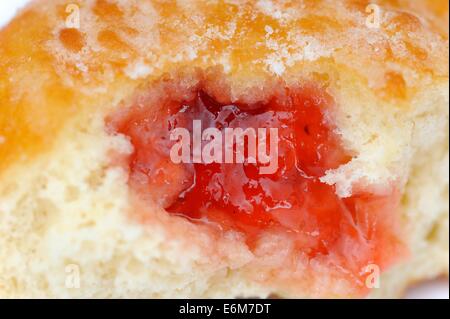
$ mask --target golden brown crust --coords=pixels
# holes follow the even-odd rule
[[[35,1],[0,33],[0,137],[0,171],[17,160],[32,156],[48,148],[54,138],[67,121],[96,110],[102,105],[114,107],[119,100],[130,95],[135,87],[147,79],[155,78],[186,65],[204,68],[220,65],[229,76],[236,91],[243,90],[262,79],[280,77],[287,81],[298,80],[300,74],[321,79],[333,77],[333,73],[349,72],[383,99],[407,102],[417,88],[439,78],[448,79],[448,1],[379,1],[382,17],[379,29],[368,27],[367,22],[371,11],[366,12],[369,1],[362,0],[330,1],[325,0],[281,1],[260,0],[256,1],[127,1],[97,0],[73,1],[80,7],[80,29],[67,28],[67,2],[62,0],[52,1]]]
[[[402,193],[402,226],[411,256],[383,274],[383,287],[374,295],[393,296],[411,280],[432,277],[448,271],[448,178],[448,134],[448,32],[448,3],[440,0],[378,0],[379,7],[370,6],[367,0],[229,0],[215,1],[179,0],[175,1],[139,0],[37,0],[29,6],[0,33],[0,216],[3,259],[0,269],[6,279],[0,283],[0,296],[116,296],[120,297],[203,296],[267,296],[271,291],[286,296],[353,296],[355,292],[319,262],[296,275],[306,281],[293,285],[292,269],[282,264],[289,256],[286,241],[253,255],[239,237],[207,235],[195,225],[150,205],[149,219],[145,226],[130,213],[145,210],[135,206],[126,169],[115,167],[114,153],[129,154],[133,148],[124,136],[111,135],[104,125],[104,117],[155,89],[155,84],[173,79],[173,91],[162,88],[161,95],[181,94],[197,80],[217,99],[224,96],[234,101],[264,100],[270,89],[316,81],[323,86],[336,103],[336,114],[330,114],[344,145],[355,156],[350,163],[328,172],[321,180],[336,187],[336,193],[342,197],[351,196],[354,186],[387,193],[394,184]],[[67,260],[79,262],[96,282],[113,277],[116,287],[84,286],[78,292],[64,289],[64,267]],[[80,8],[80,28],[72,27],[71,12]],[[381,25],[373,26],[373,10],[381,9]],[[277,284],[272,277],[273,272],[285,279]],[[26,160],[29,165],[12,166]],[[254,286],[253,273],[259,278]]]

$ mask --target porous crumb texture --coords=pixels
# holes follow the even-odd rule
[[[138,98],[155,89],[155,83],[169,83],[148,99],[174,92],[187,92],[201,82],[216,99],[247,103],[265,102],[277,88],[316,83],[332,97],[336,105],[325,114],[352,158],[347,164],[326,172],[320,181],[335,186],[338,196],[345,198],[362,189],[381,194],[397,191],[401,193],[401,208],[391,213],[401,223],[399,233],[409,251],[382,275],[380,288],[372,290],[369,297],[398,297],[410,283],[448,274],[449,247],[448,138],[448,2],[437,0],[372,1],[381,7],[381,23],[376,29],[367,24],[369,1],[355,0],[164,1],[98,0],[71,1],[79,11],[79,29],[67,24],[76,21],[64,0],[37,0],[26,7],[0,34],[0,297],[241,297],[278,295],[284,297],[360,297],[359,292],[318,260],[292,260],[290,243],[279,236],[269,238],[259,251],[250,250],[239,232],[208,231],[206,225],[195,224],[140,201],[129,187],[129,170],[116,160],[134,151],[127,137],[109,132],[105,118],[137,102]],[[78,270],[80,280],[78,289],[71,286]]]

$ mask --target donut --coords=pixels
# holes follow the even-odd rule
[[[449,83],[448,1],[439,0],[338,0],[184,0],[180,1],[139,0],[36,0],[24,8],[0,32],[0,296],[8,298],[212,298],[258,297],[311,298],[398,298],[415,282],[448,275],[449,264],[448,121]]]

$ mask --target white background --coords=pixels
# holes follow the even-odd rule
[[[436,298],[449,299],[449,283],[448,279],[441,279],[419,285],[409,290],[406,296],[408,298]],[[2,26],[8,22],[14,15],[18,9],[25,5],[30,0],[16,0],[10,1],[0,0],[0,26]]]
[[[16,10],[21,7],[28,2],[30,1],[28,0],[0,0],[0,26],[1,26],[8,22],[8,20],[12,18],[14,15]]]

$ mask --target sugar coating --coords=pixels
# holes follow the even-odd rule
[[[310,81],[320,83],[333,97],[337,105],[328,115],[354,159],[348,164],[326,174],[321,180],[335,186],[339,196],[346,197],[362,188],[387,193],[392,185],[401,189],[405,239],[411,248],[411,257],[383,275],[382,288],[372,294],[376,296],[396,296],[411,282],[448,272],[448,2],[439,0],[401,1],[378,1],[383,13],[380,28],[367,27],[367,1],[306,0],[302,1],[202,1],[186,0],[174,2],[107,0],[71,1],[79,6],[80,28],[67,31],[67,1],[33,1],[0,35],[0,137],[0,226],[0,295],[23,297],[196,297],[267,296],[272,292],[286,297],[349,296],[353,293],[343,280],[329,276],[328,268],[319,262],[295,261],[297,276],[307,278],[292,291],[292,269],[280,271],[280,263],[287,259],[292,248],[280,237],[267,236],[265,245],[255,255],[249,252],[237,233],[213,236],[152,207],[149,220],[134,219],[133,195],[127,186],[127,172],[111,162],[111,152],[125,153],[133,151],[125,137],[107,135],[103,120],[106,115],[130,102],[139,90],[164,77],[177,77],[185,68],[206,78],[215,97],[250,103],[264,100],[274,87],[298,85]],[[65,284],[72,265],[79,266],[82,280],[81,289],[69,289]],[[273,285],[271,271],[280,272],[286,282]],[[179,87],[191,87],[193,79],[186,78]],[[222,76],[217,78],[211,68],[219,68]]]

